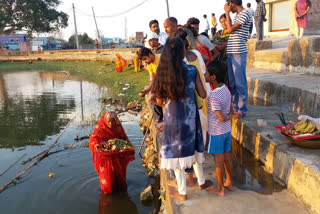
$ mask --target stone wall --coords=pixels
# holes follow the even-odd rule
[[[307,37],[300,39],[296,39],[290,40],[288,45],[288,49],[271,49],[272,45],[272,41],[258,41],[254,39],[250,39],[247,43],[248,53],[247,66],[252,67],[271,70],[286,72],[294,72],[320,75],[320,37],[312,36],[314,37]]]

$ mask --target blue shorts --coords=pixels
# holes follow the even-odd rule
[[[231,151],[231,132],[229,132],[227,133],[222,135],[218,135],[214,136],[213,135],[209,135],[209,140],[208,153],[213,154],[220,154]]]

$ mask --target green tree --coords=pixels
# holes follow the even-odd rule
[[[45,32],[49,32],[59,28],[64,28],[68,26],[68,15],[61,11],[57,11],[57,7],[62,2],[59,0],[0,0],[0,34],[4,33],[7,34],[14,33],[17,31],[27,31],[28,35],[30,35],[34,32],[39,33]]]
[[[87,33],[83,33],[85,34],[80,34],[78,35],[79,43],[82,44],[93,44],[93,39],[89,37]],[[72,45],[76,44],[75,43],[75,35],[73,35],[69,37],[68,43]]]

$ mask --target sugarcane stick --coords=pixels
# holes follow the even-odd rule
[[[16,161],[12,164],[0,174],[1,177],[3,174],[4,174],[13,166],[25,156],[27,154],[22,155],[17,161]]]
[[[33,160],[35,158],[39,156],[45,152],[46,151],[43,151],[34,156],[27,159],[28,160],[21,161],[21,164],[24,165],[29,162]]]
[[[51,146],[47,149],[40,155],[36,158],[36,160],[27,167],[24,170],[14,177],[9,181],[5,184],[1,186],[0,187],[0,193],[4,191],[9,185],[13,183],[18,179],[24,174],[29,171],[32,167],[40,162],[48,153],[58,142],[59,139],[62,135],[67,129],[75,117],[71,120],[70,120],[68,124],[62,132],[58,135],[56,139]]]
[[[153,119],[154,112],[153,111],[148,125],[148,126],[145,134],[140,146],[139,150],[139,154],[141,157],[141,151],[144,143],[146,139],[146,137],[148,134],[149,129],[152,121]]]

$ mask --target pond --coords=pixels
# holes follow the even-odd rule
[[[57,136],[66,126],[70,121],[70,125],[59,140],[59,145],[51,150],[58,152],[48,156],[17,181],[17,185],[12,186],[0,194],[0,201],[1,213],[7,214],[30,213],[76,213],[81,214],[90,213],[106,213],[110,214],[121,213],[150,213],[153,209],[153,204],[141,204],[140,199],[140,192],[152,181],[144,173],[145,169],[141,165],[141,161],[137,151],[143,138],[138,123],[139,117],[123,113],[119,117],[129,138],[136,148],[136,160],[128,164],[127,179],[128,188],[127,193],[120,193],[112,195],[101,194],[99,179],[93,167],[91,153],[89,148],[80,146],[89,141],[74,142],[76,136],[85,136],[91,133],[95,123],[98,119],[101,112],[112,110],[115,106],[103,105],[100,98],[109,96],[110,90],[104,87],[82,79],[70,77],[63,73],[53,73],[37,71],[20,72],[0,72],[0,173],[25,154],[23,160],[35,155],[49,147],[55,140]],[[20,161],[0,178],[0,185],[4,184],[30,164],[21,165]],[[48,178],[48,173],[55,173],[53,178]]]

